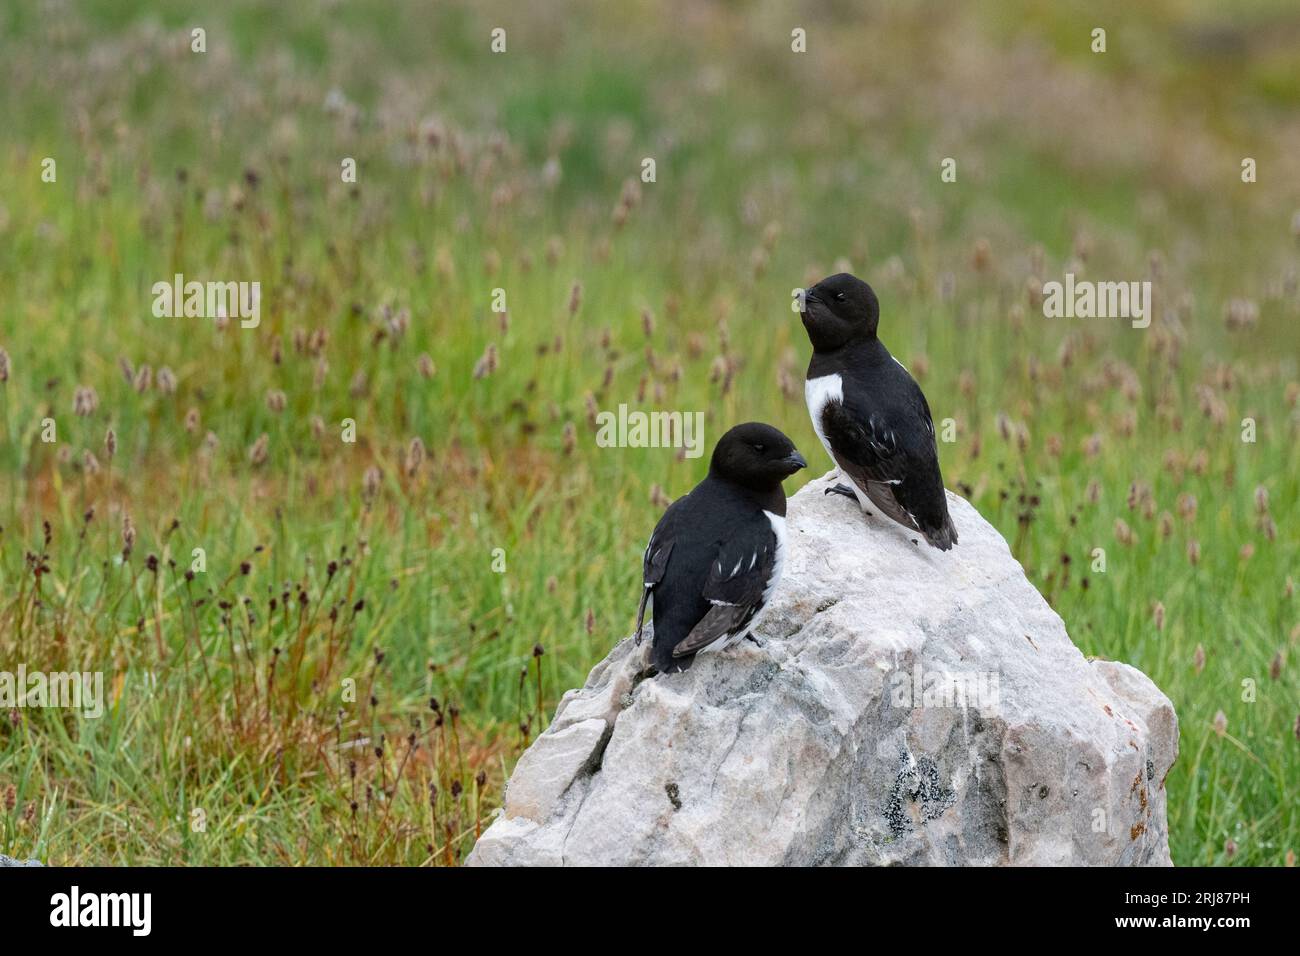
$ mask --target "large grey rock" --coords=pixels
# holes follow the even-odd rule
[[[468,861],[478,865],[720,864],[1169,865],[1164,780],[1178,753],[1177,719],[1171,703],[1144,674],[1123,663],[1086,659],[1070,640],[1062,622],[1028,581],[1000,535],[962,497],[948,495],[961,543],[948,554],[935,551],[879,516],[866,518],[850,500],[823,494],[827,479],[812,482],[790,500],[785,576],[757,635],[764,641],[701,656],[686,674],[643,678],[644,652],[626,638],[592,671],[584,688],[566,693],[551,726],[520,759],[508,784],[503,811],[478,842]]]

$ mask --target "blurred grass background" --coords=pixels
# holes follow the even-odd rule
[[[1172,853],[1176,863],[1282,865],[1299,842],[1295,599],[1300,198],[1300,14],[1290,2],[896,4],[806,3],[486,3],[128,4],[104,1],[0,4],[0,340],[11,369],[0,389],[0,668],[104,670],[114,706],[102,720],[27,708],[0,720],[0,852],[66,863],[456,863],[497,801],[508,769],[558,701],[632,624],[643,543],[666,501],[687,491],[708,466],[658,449],[598,449],[590,415],[619,405],[707,412],[708,444],[736,420],[771,420],[816,458],[801,391],[808,349],[790,291],[845,267],[874,283],[882,301],[882,337],[922,382],[937,420],[954,419],[958,441],[940,447],[946,479],[997,525],[1084,652],[1134,663],[1173,698],[1182,724],[1182,753],[1168,781]],[[1153,280],[1156,320],[1144,331],[1117,320],[1045,320],[1034,290],[1067,271],[1098,280]],[[263,283],[261,327],[152,317],[150,286],[174,275]],[[208,572],[184,581],[194,547],[207,550]],[[507,291],[507,319],[490,310],[494,288]],[[356,158],[357,183],[339,181],[342,158]],[[808,53],[790,52],[793,28],[807,30]],[[506,29],[507,52],[490,53],[492,28]],[[1257,160],[1258,182],[1241,182],[1242,158]],[[191,52],[191,28],[205,28],[207,52]],[[1107,52],[1091,53],[1093,28],[1107,29]],[[343,418],[356,420],[356,444],[339,440]],[[57,182],[41,181],[43,158],[57,160]],[[42,419],[55,419],[58,442],[41,441]],[[957,182],[939,180],[946,157],[957,160]],[[639,181],[644,158],[656,160],[656,182]]]

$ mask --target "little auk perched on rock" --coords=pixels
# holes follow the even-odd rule
[[[879,304],[871,286],[847,272],[827,277],[806,292],[801,318],[814,349],[805,382],[805,396],[815,432],[850,485],[838,484],[826,490],[856,499],[865,513],[869,502],[897,523],[922,535],[931,546],[947,552],[959,539],[949,514],[930,409],[921,388],[878,338]]]
[[[636,641],[639,645],[647,602],[653,598],[652,664],[661,674],[687,670],[697,652],[726,646],[748,637],[780,579],[784,559],[786,499],[781,481],[808,465],[787,436],[770,425],[753,422],[735,426],[720,438],[713,452],[707,478],[668,508],[654,530],[643,557],[643,591],[637,618]]]

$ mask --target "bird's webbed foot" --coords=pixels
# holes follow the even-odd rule
[[[837,494],[842,495],[851,499],[857,502],[857,495],[851,487],[843,483],[839,483],[824,490],[824,494]]]

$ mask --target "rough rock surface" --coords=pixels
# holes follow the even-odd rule
[[[823,494],[825,478],[809,484],[790,500],[785,577],[753,643],[701,656],[687,673],[644,677],[644,650],[625,638],[591,672],[584,688],[565,694],[552,725],[522,756],[509,782],[503,810],[468,858],[473,865],[578,865],[693,864],[1169,865],[1164,781],[1178,750],[1177,719],[1170,701],[1145,675],[1124,663],[1084,659],[1057,616],[1026,578],[1001,536],[962,497],[948,495],[961,543],[945,555],[878,515],[866,518],[850,500]]]
[[[44,865],[36,860],[21,860],[9,857],[0,853],[0,867],[39,867]]]

